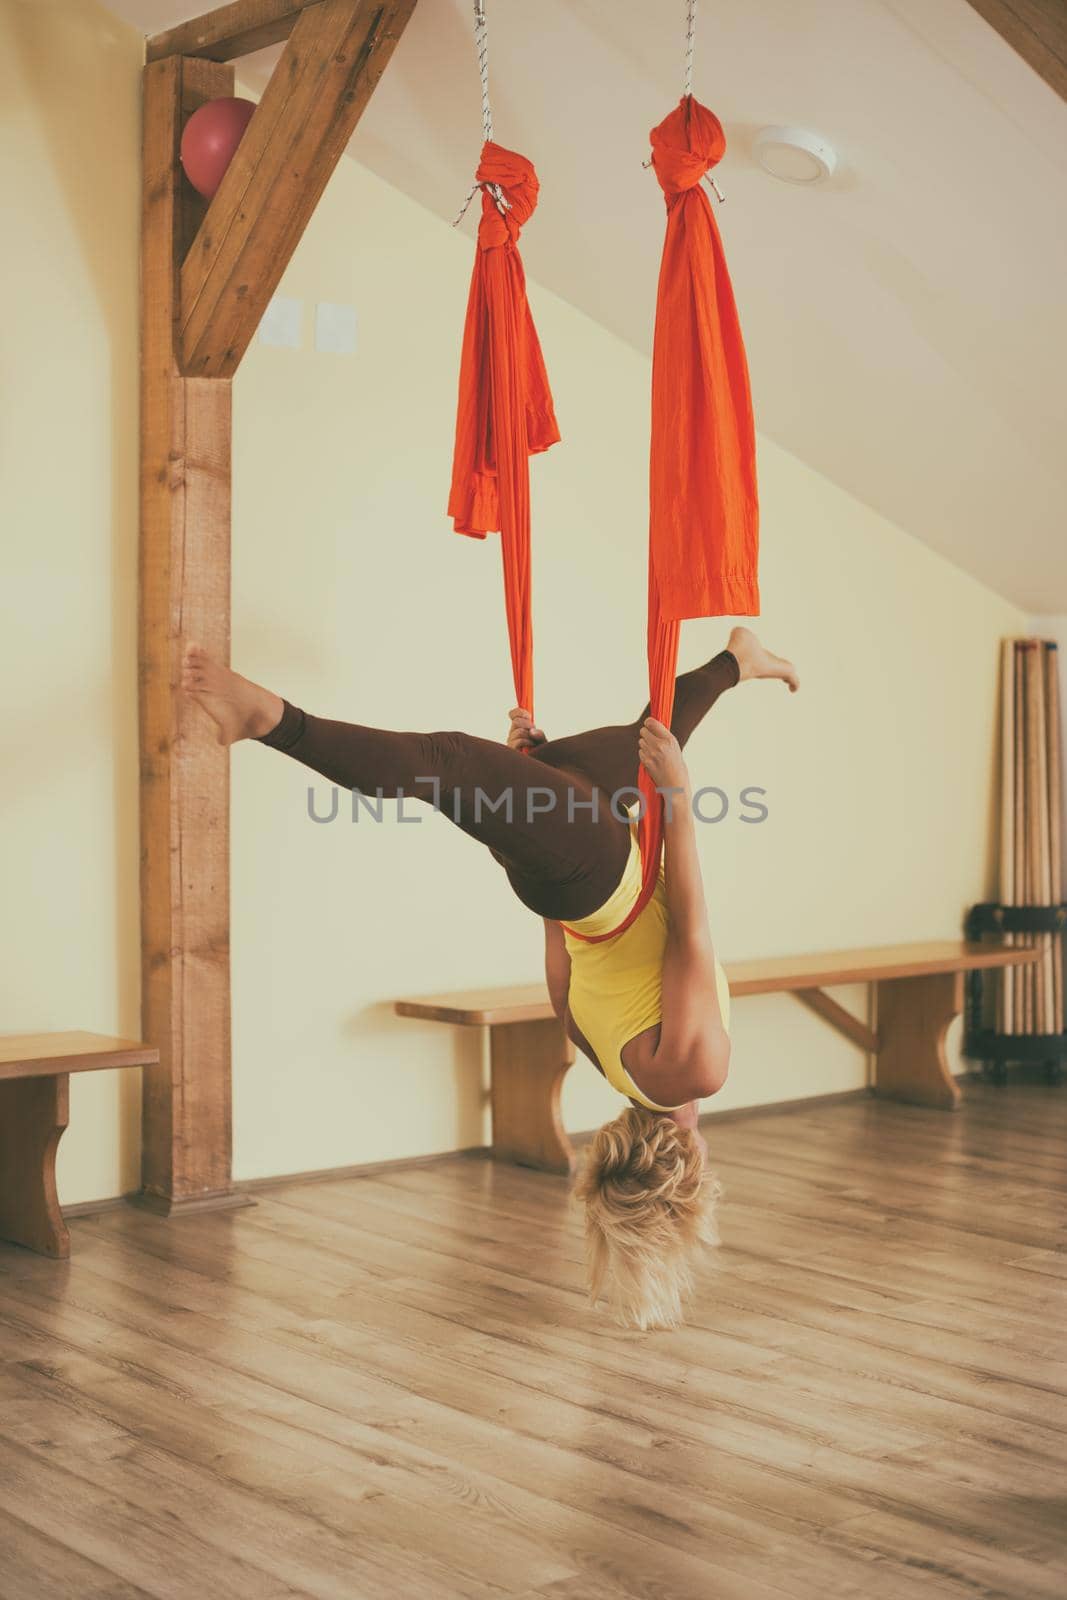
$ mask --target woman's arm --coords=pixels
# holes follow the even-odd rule
[[[571,959],[566,947],[562,927],[558,922],[543,918],[545,935],[545,971],[550,1000],[554,1011],[561,1020],[566,1020],[571,972]]]
[[[664,819],[665,873],[669,926],[662,971],[662,1013],[660,1042],[656,1053],[683,1062],[690,1062],[702,1073],[706,1065],[710,1074],[710,1058],[719,1056],[726,1041],[719,1004],[716,966],[696,845],[695,825],[687,789],[684,797],[676,797],[672,815]]]
[[[566,1021],[571,965],[561,925],[549,919],[543,919],[545,938],[545,969],[546,981],[553,1010],[560,1019]],[[509,712],[509,728],[507,744],[512,749],[522,753],[545,742],[544,732],[534,726],[529,711],[516,707]]]
[[[704,948],[710,953],[712,948],[707,909],[697,848],[695,825],[688,775],[685,771],[684,781],[677,786],[679,791],[669,795],[665,801],[664,834],[665,883],[670,925],[670,937],[677,941]]]
[[[583,1052],[603,1076],[603,1068],[594,1051],[578,1027],[569,1009],[569,992],[571,972],[571,959],[566,947],[561,924],[544,918],[545,938],[545,961],[546,979],[554,1012],[563,1023],[566,1034]]]
[[[653,1059],[676,1070],[688,1081],[692,1098],[716,1092],[725,1078],[730,1046],[719,1007],[716,965],[698,856],[688,774],[678,742],[664,725],[648,718],[641,733],[641,759],[659,789],[677,791],[666,796],[664,827],[666,898],[670,922],[662,972],[662,1010],[660,1039]]]

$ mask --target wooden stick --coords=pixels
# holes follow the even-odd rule
[[[1027,842],[1027,903],[1034,907],[1047,903],[1046,885],[1048,869],[1047,835],[1048,827],[1045,752],[1046,738],[1043,685],[1043,649],[1037,640],[1028,640],[1025,660],[1027,717],[1026,770],[1030,823]],[[1043,953],[1035,968],[1033,1032],[1046,1033],[1046,972]],[[1038,934],[1033,941],[1043,952],[1044,938]]]
[[[1023,640],[1019,658],[1020,684],[1023,706],[1021,761],[1022,784],[1024,799],[1022,851],[1022,891],[1019,902],[1024,906],[1032,905],[1033,887],[1033,861],[1031,843],[1035,823],[1034,791],[1031,779],[1030,755],[1033,736],[1032,710],[1029,693],[1029,672],[1030,650],[1029,641]],[[1032,1034],[1036,1029],[1036,973],[1031,966],[1028,980],[1026,1013],[1027,1033]],[[1032,933],[1027,933],[1025,940],[1027,948],[1033,948],[1036,939]]]
[[[1036,903],[1038,891],[1038,858],[1036,842],[1040,822],[1036,757],[1036,708],[1033,696],[1033,656],[1032,641],[1027,640],[1023,661],[1023,691],[1025,702],[1024,782],[1026,799],[1025,872],[1025,905],[1031,906]],[[1036,1033],[1040,1026],[1040,977],[1036,965],[1031,973],[1031,988],[1030,1033]],[[1029,945],[1036,948],[1039,937],[1032,933],[1027,937]]]
[[[1013,774],[1015,823],[1013,846],[1013,905],[1024,905],[1026,900],[1025,880],[1026,860],[1026,828],[1025,753],[1026,707],[1024,691],[1025,671],[1025,652],[1023,642],[1016,639],[1013,646],[1013,695],[1014,705]],[[1028,966],[1021,978],[1019,1001],[1017,1009],[1015,1031],[1022,1034],[1030,1031],[1029,1020],[1032,1002],[1032,976]],[[1026,934],[1019,934],[1019,942],[1025,947],[1030,943]]]
[[[1046,663],[1047,649],[1045,641],[1038,640],[1033,651],[1033,673],[1036,680],[1036,697],[1040,710],[1039,716],[1038,761],[1040,814],[1041,818],[1039,891],[1041,905],[1051,906],[1054,902],[1052,871],[1052,825],[1049,780],[1049,750],[1050,730]],[[1039,980],[1043,990],[1043,1005],[1039,1031],[1047,1035],[1055,1032],[1055,1005],[1052,939],[1047,933],[1039,937],[1042,953]]]
[[[1057,899],[1053,866],[1053,816],[1052,809],[1050,745],[1052,730],[1048,694],[1047,641],[1041,640],[1035,651],[1035,668],[1038,679],[1041,708],[1042,730],[1040,757],[1044,827],[1042,831],[1042,878],[1043,904],[1053,906]],[[1056,1005],[1055,958],[1052,934],[1047,932],[1042,938],[1043,955],[1042,962],[1045,993],[1045,1010],[1042,1031],[1050,1035],[1056,1031]]]
[[[1012,905],[1014,893],[1014,839],[1015,817],[1014,768],[1014,641],[1008,639],[1003,641],[1001,650],[1000,811],[999,898],[1002,905]],[[995,1024],[997,1031],[1007,1033],[1014,1032],[1015,1022],[1016,976],[1014,968],[1006,968],[998,985]],[[1007,943],[1014,944],[1014,936],[1009,934]]]
[[[1045,673],[1049,744],[1048,766],[1050,829],[1050,881],[1052,903],[1061,904],[1064,897],[1062,821],[1063,808],[1062,731],[1058,647],[1051,640],[1045,647]],[[1054,1002],[1053,1020],[1054,1032],[1061,1033],[1065,1030],[1064,995],[1063,935],[1057,935],[1051,940]]]

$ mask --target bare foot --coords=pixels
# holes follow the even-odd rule
[[[183,690],[204,709],[217,726],[219,743],[229,745],[241,739],[261,737],[276,727],[282,716],[284,705],[280,698],[215,661],[200,645],[189,643],[184,652],[181,683]]]
[[[752,631],[744,627],[737,627],[732,630],[727,647],[738,661],[740,668],[740,680],[753,679],[779,679],[787,683],[791,693],[799,689],[799,675],[791,662],[768,651]]]

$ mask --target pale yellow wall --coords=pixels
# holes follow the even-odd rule
[[[3,774],[0,802],[0,895],[5,929],[0,978],[0,1031],[84,1028],[136,1034],[139,1024],[136,690],[137,331],[140,39],[90,0],[0,0],[0,189],[5,209],[0,261],[0,574],[0,716]],[[139,1170],[139,1073],[85,1075],[71,1083],[71,1129],[59,1148],[60,1196],[70,1202],[135,1187]]]
[[[5,753],[1,852],[7,930],[0,1027],[137,1031],[135,609],[138,40],[87,0],[0,0],[4,191],[11,220],[0,259],[10,309],[0,332],[5,627],[0,632]],[[316,711],[400,726],[461,726],[496,737],[511,699],[496,549],[452,536],[445,520],[458,348],[472,245],[349,161],[337,173],[282,288],[305,302],[305,348],[297,352],[253,346],[236,382],[234,662]],[[762,444],[764,636],[800,661],[805,691],[793,701],[776,685],[751,686],[728,698],[690,747],[696,782],[766,787],[772,814],[759,828],[731,820],[701,831],[716,935],[724,958],[957,933],[961,908],[985,892],[997,637],[1025,628],[1019,613],[766,441]],[[241,748],[232,763],[235,1140],[238,1177],[339,1165],[478,1143],[485,1137],[484,1068],[477,1039],[393,1018],[395,995],[538,976],[540,926],[512,900],[496,864],[438,817],[416,826],[308,822],[305,772],[263,749]],[[648,368],[641,356],[535,285],[532,290],[566,442],[534,463],[539,717],[553,733],[632,714],[643,698],[643,558]],[[738,1002],[734,1075],[719,1104],[741,1104],[859,1085],[863,1060],[792,1001]],[[59,1170],[65,1202],[113,1194],[137,1184],[137,1087],[132,1073],[77,1082]],[[318,298],[357,305],[360,349],[351,359],[311,349],[311,309]],[[578,1066],[565,1091],[567,1125],[587,1128],[616,1107],[591,1068]],[[683,666],[718,649],[727,625],[688,625]]]

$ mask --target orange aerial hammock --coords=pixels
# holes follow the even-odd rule
[[[720,121],[690,94],[693,6],[690,0],[686,95],[653,133],[651,164],[665,195],[667,223],[657,296],[652,372],[647,647],[651,714],[669,727],[673,706],[680,622],[691,617],[758,614],[758,508],[753,417],[746,357],[719,231],[702,181],[726,150]],[[507,616],[517,703],[533,713],[528,456],[559,439],[540,347],[529,311],[516,239],[536,200],[537,184],[531,163],[491,142],[482,0],[476,0],[476,24],[487,140],[474,186],[483,188],[483,212],[464,337],[450,513],[458,531],[483,537],[489,531],[501,532]],[[642,889],[635,905],[620,926],[590,942],[617,936],[640,914],[656,887],[663,840],[663,801],[644,768],[640,768]]]
[[[647,648],[651,715],[670,726],[681,621],[694,617],[758,615],[758,512],[754,428],[746,356],[719,231],[702,179],[726,151],[722,126],[710,111],[688,95],[651,134],[653,168],[667,200],[667,226],[658,285],[652,368]],[[661,857],[664,803],[644,767],[640,768],[642,889],[628,917],[604,939],[620,933],[639,915],[654,891]]]
[[[463,338],[453,471],[448,510],[457,532],[483,539],[493,530],[501,533],[505,597],[516,703],[533,714],[533,657],[531,587],[529,454],[545,450],[560,438],[539,341],[527,301],[524,270],[517,246],[520,230],[535,208],[539,186],[531,162],[486,138],[475,182],[482,190],[482,213]]]
[[[482,210],[463,337],[453,470],[448,510],[457,532],[482,539],[491,531],[501,535],[506,613],[516,704],[534,713],[530,527],[529,455],[545,450],[560,439],[541,349],[527,299],[524,269],[517,245],[521,229],[535,210],[539,188],[534,168],[526,158],[495,143],[489,97],[487,33],[484,0],[475,0],[475,39],[481,78],[484,143],[474,183],[456,223],[463,217],[476,191],[482,190]]]

